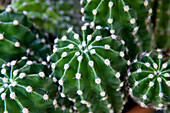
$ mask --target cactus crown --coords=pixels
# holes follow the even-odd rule
[[[170,93],[170,80],[169,82],[170,74],[169,76],[170,70],[170,61],[168,57],[168,59],[163,58],[163,56],[160,50],[157,50],[157,52],[145,53],[142,56],[141,60],[135,60],[133,64],[132,63],[132,68],[131,73],[129,72],[130,93],[132,97],[134,97],[139,103],[140,101],[141,106],[146,107],[147,104],[152,104],[154,108],[159,109],[163,109],[164,105],[167,105],[170,101],[169,97]],[[154,55],[155,55],[153,58],[151,57]]]
[[[81,36],[73,31],[72,28],[68,29],[68,34],[64,36],[60,39],[56,39],[55,43],[53,50],[54,53],[49,57],[46,58],[52,62],[51,68],[52,66],[53,72],[51,75],[56,77],[60,79],[59,83],[62,87],[61,97],[68,96],[71,101],[75,102],[75,106],[79,112],[86,112],[84,111],[95,112],[99,111],[108,112],[112,112],[114,111],[119,112],[122,107],[122,99],[120,90],[123,84],[120,79],[122,74],[126,71],[126,60],[124,59],[125,55],[125,49],[124,44],[125,44],[123,40],[119,40],[119,37],[115,35],[111,35],[108,29],[103,28],[97,25],[95,29],[90,28],[89,24],[85,24],[82,28],[82,34]],[[111,93],[108,89],[112,90]],[[106,71],[101,71],[104,69]]]

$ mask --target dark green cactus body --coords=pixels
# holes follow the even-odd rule
[[[153,25],[154,33],[156,44],[157,47],[160,48],[170,48],[170,21],[169,23],[170,17],[170,1],[168,0],[152,0],[150,4],[153,9],[152,21]]]
[[[80,15],[79,10],[75,8],[75,0],[71,0],[67,1],[68,0],[57,0],[59,1],[51,0],[37,0],[39,1],[31,0],[13,0],[12,3],[12,7],[16,9],[18,11],[23,11],[28,13],[28,16],[38,27],[43,28],[44,31],[49,32],[53,34],[62,35],[66,33],[66,29],[72,25],[74,25],[78,26]]]
[[[51,97],[56,97],[57,87],[58,86],[54,84],[52,80],[45,76],[49,73],[43,72],[47,70],[45,66],[41,64],[38,64],[33,61],[27,60],[27,58],[26,57],[22,57],[22,59],[18,61],[13,61],[6,64],[3,64],[1,68],[0,69],[1,70],[0,77],[0,113],[30,113],[46,113],[47,108],[49,111],[51,110],[58,113],[62,112],[61,108],[58,106],[56,106],[57,101],[53,98]]]
[[[5,11],[0,14],[0,59],[2,59],[8,62],[8,61],[20,58],[21,56],[25,56],[26,54],[30,56],[34,56],[34,55],[39,59],[41,60],[46,58],[46,55],[50,53],[50,45],[46,43],[48,43],[48,41],[44,35],[34,28],[32,23],[29,21],[25,15],[21,13],[17,13],[13,12],[11,8],[9,6]]]
[[[142,51],[147,51],[151,50],[151,35],[153,31],[152,32],[150,21],[151,21],[152,9],[148,7],[149,1],[150,0],[136,0],[132,2],[131,0],[126,0],[126,4],[129,5],[130,9],[129,13],[133,16],[132,17],[136,19],[136,27],[134,28],[139,29],[138,30],[136,34],[136,38],[137,36],[138,42],[139,42],[137,46],[141,46],[140,47]],[[132,34],[135,33],[135,29],[134,29],[132,33]]]
[[[84,15],[83,20],[85,20],[91,22],[91,25],[100,25],[104,27],[108,27],[111,29],[111,33],[120,35],[126,43],[126,45],[130,51],[130,56],[134,56],[138,53],[140,49],[145,51],[150,49],[150,43],[151,37],[149,31],[145,30],[148,25],[148,23],[144,21],[147,19],[149,15],[148,10],[148,1],[146,0],[145,1],[141,0],[136,0],[132,2],[131,0],[85,0],[81,0],[83,7],[81,11]]]
[[[139,102],[142,107],[147,107],[146,105],[150,104],[156,109],[163,109],[168,103],[169,105],[170,99],[170,59],[168,58],[163,58],[163,56],[160,50],[157,50],[157,52],[153,52],[147,53],[142,54],[141,59],[142,60],[135,60],[133,64],[132,65],[131,73],[129,72],[128,74],[129,76],[130,90],[129,90],[132,97],[138,102]]]
[[[68,96],[71,101],[75,102],[75,108],[80,112],[115,112],[119,112],[122,107],[123,101],[123,96],[120,91],[122,86],[123,86],[123,82],[119,79],[124,77],[123,76],[126,71],[126,60],[124,59],[125,53],[124,41],[119,39],[116,35],[111,35],[108,29],[105,29],[99,26],[98,25],[95,29],[91,29],[87,23],[82,28],[82,35],[75,33],[71,27],[68,31],[68,34],[64,36],[60,39],[56,39],[53,51],[54,53],[50,56],[46,58],[52,62],[52,66],[53,72],[51,75],[59,79],[59,83],[62,87],[61,97]]]

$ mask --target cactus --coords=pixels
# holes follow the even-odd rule
[[[50,75],[59,79],[58,83],[62,86],[62,90],[60,94],[63,97],[67,96],[70,100],[74,102],[74,108],[81,112],[112,112],[118,112],[122,109],[123,95],[120,90],[124,83],[119,79],[124,77],[123,76],[126,71],[126,67],[127,63],[125,59],[124,60],[125,54],[124,40],[119,40],[119,37],[115,35],[111,35],[108,29],[103,28],[100,26],[96,26],[96,29],[91,29],[87,22],[82,28],[82,34],[81,36],[73,31],[73,27],[68,29],[68,34],[64,36],[60,39],[55,39],[55,43],[53,50],[54,53],[46,58],[52,62],[51,66],[54,72]]]
[[[169,0],[80,0],[80,5],[78,0],[11,0],[11,5],[8,0],[1,0],[0,3],[0,113],[29,113],[60,113],[64,112],[97,113],[121,113],[129,95],[143,107],[151,106],[155,109],[169,111],[170,107],[170,58],[162,54],[168,55],[170,39],[169,38]],[[160,48],[165,50],[155,50],[151,51],[151,48]],[[54,40],[53,51],[51,49],[52,45],[51,40]],[[141,53],[142,54],[133,61],[133,59]],[[151,38],[154,40],[151,46]],[[80,11],[83,15],[80,21],[81,16]],[[83,26],[80,25],[84,22]]]
[[[3,65],[0,69],[1,70],[0,77],[0,105],[1,107],[0,112],[7,113],[22,113],[29,113],[29,112],[34,113],[38,113],[39,112],[44,113],[47,108],[48,110],[53,109],[56,107],[56,110],[52,110],[57,113],[62,112],[61,107],[57,106],[52,106],[58,101],[54,100],[53,100],[57,91],[57,85],[54,84],[52,80],[46,77],[46,74],[48,74],[48,72],[43,72],[47,70],[45,66],[41,64],[38,64],[32,61],[28,60],[27,59],[26,57],[22,57],[22,59],[18,61],[15,60]]]
[[[85,0],[81,0],[81,3],[83,7],[81,11],[84,15],[82,19],[91,23],[91,25],[100,25],[104,27],[108,27],[111,29],[111,33],[115,33],[121,36],[126,43],[127,48],[128,46],[129,51],[129,55],[133,57],[141,50],[150,50],[150,44],[151,36],[150,38],[151,33],[150,32],[152,31],[148,31],[150,27],[148,23],[150,20],[149,16],[151,12],[151,8],[149,11],[148,5],[148,1],[146,0],[136,0],[132,2],[131,0]]]
[[[29,21],[25,15],[21,13],[17,13],[12,10],[11,7],[7,7],[5,11],[1,13],[0,14],[0,59],[2,59],[8,62],[9,61],[20,58],[21,57],[26,55],[29,56],[35,55],[36,57],[34,58],[38,58],[41,61],[46,59],[46,55],[50,53],[50,45],[45,43],[49,43],[46,37],[39,31],[34,28],[32,23]]]
[[[28,17],[39,27],[44,29],[44,31],[49,32],[53,34],[60,35],[64,34],[68,28],[69,27],[73,25],[78,25],[79,19],[80,17],[79,10],[76,9],[74,5],[75,5],[75,0],[68,0],[70,1],[64,0],[57,0],[59,1],[51,0],[40,0],[36,1],[28,0],[20,1],[22,0],[12,0],[12,7],[16,9],[18,11],[25,11],[28,13]],[[40,7],[37,7],[38,6]]]
[[[161,50],[157,50],[156,52],[144,53],[141,56],[141,60],[137,60],[137,59],[133,61],[131,72],[130,71],[128,72],[129,78],[130,87],[129,91],[132,97],[138,102],[139,102],[142,107],[147,107],[148,104],[151,104],[153,108],[158,109],[162,109],[170,103],[170,74],[169,76],[170,70],[170,59],[168,58],[163,58],[163,53],[162,55]]]
[[[170,44],[170,37],[169,39],[170,35],[169,33],[170,25],[169,19],[170,17],[170,1],[168,0],[154,0],[150,2],[152,8],[153,6],[153,10],[154,14],[152,16],[152,20],[154,32],[155,39],[156,43],[156,47],[161,48],[166,48],[164,49],[170,48],[169,42]]]

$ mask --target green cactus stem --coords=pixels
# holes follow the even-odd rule
[[[157,48],[170,48],[170,44],[169,46],[170,40],[170,21],[169,23],[170,15],[170,1],[168,0],[154,0],[150,2],[152,8],[153,6],[153,12],[154,12],[152,17],[152,21],[153,25],[154,33],[156,45]]]
[[[120,80],[124,75],[126,71],[126,67],[127,63],[125,59],[124,60],[125,54],[125,49],[124,44],[126,43],[122,40],[119,40],[119,37],[115,35],[111,35],[108,29],[103,28],[97,25],[95,29],[90,28],[89,24],[87,22],[82,28],[82,35],[75,33],[72,28],[68,28],[67,34],[60,39],[55,39],[55,43],[53,50],[53,54],[46,59],[53,63],[51,66],[53,70],[52,76],[54,76],[59,79],[59,83],[62,87],[61,96],[63,97],[67,96],[69,99],[75,103],[74,108],[80,112],[118,112],[122,109],[123,101],[123,95],[120,90],[124,83]]]
[[[137,60],[137,59],[133,61],[131,72],[130,71],[128,72],[129,78],[130,87],[129,92],[130,90],[130,95],[138,102],[139,102],[142,107],[147,107],[148,104],[150,104],[156,109],[162,109],[167,106],[170,102],[170,59],[168,58],[164,58],[162,52],[161,54],[161,50],[157,50],[156,52],[144,53],[142,54],[141,59],[142,60]]]
[[[5,11],[1,13],[0,14],[0,58],[8,62],[8,61],[20,58],[21,57],[26,55],[33,56],[35,55],[41,61],[46,59],[46,55],[49,54],[50,54],[50,49],[51,47],[46,37],[40,32],[33,27],[33,25],[27,18],[24,14],[20,13],[16,13],[10,8],[12,7],[7,7]]]
[[[53,98],[51,98],[56,96],[57,88],[57,84],[56,86],[52,80],[52,79],[47,78],[45,74],[49,74],[43,71],[47,70],[44,65],[40,64],[38,64],[34,61],[27,60],[27,58],[26,57],[22,57],[22,59],[18,61],[15,60],[3,65],[0,69],[1,70],[0,77],[0,107],[1,105],[0,113],[28,113],[46,113],[47,108],[48,109],[53,109],[54,113],[56,112],[57,113],[61,112],[62,113],[62,109],[57,105],[57,101]]]
[[[121,36],[126,43],[127,48],[128,46],[129,51],[129,55],[133,57],[141,50],[150,50],[150,42],[151,38],[149,28],[150,28],[148,22],[149,24],[150,19],[149,17],[151,10],[149,10],[148,5],[148,0],[136,0],[132,2],[131,0],[85,0],[81,0],[80,3],[81,3],[83,7],[81,11],[84,15],[82,19],[82,20],[90,22],[92,26],[96,25],[100,25],[103,27],[108,27],[111,29],[111,33],[114,34],[114,33]],[[149,29],[147,31],[146,27],[147,28]]]
[[[81,19],[80,18],[81,16],[79,11],[76,7],[75,4],[79,1],[77,0],[55,0],[23,0],[25,1],[19,0],[12,0],[12,4],[11,4],[14,9],[20,12],[26,12],[29,18],[30,19],[40,28],[44,28],[42,29],[46,32],[49,32],[56,35],[62,35],[66,33],[66,29],[68,29],[71,25],[75,25],[78,26]],[[37,7],[38,6],[40,7]]]

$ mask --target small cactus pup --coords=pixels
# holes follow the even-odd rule
[[[51,33],[55,35],[61,35],[65,34],[67,29],[72,25],[74,25],[78,26],[81,19],[79,18],[81,17],[80,12],[76,7],[75,4],[78,0],[39,0],[12,0],[12,2],[11,4],[13,8],[19,12],[27,12],[27,14],[30,20],[36,24],[37,26],[38,27],[46,32]],[[77,3],[78,5],[80,4],[78,3]],[[38,6],[40,7],[37,7]]]
[[[74,109],[80,112],[104,112],[109,113],[115,112],[115,113],[119,112],[122,108],[123,104],[123,93],[120,91],[123,86],[124,82],[121,82],[120,78],[122,78],[124,74],[127,70],[126,69],[127,63],[125,59],[124,60],[125,54],[124,40],[119,40],[120,38],[115,35],[111,35],[108,29],[103,28],[97,25],[95,29],[91,28],[89,24],[85,23],[82,27],[82,36],[74,32],[72,27],[68,29],[68,33],[60,39],[55,39],[55,44],[53,47],[53,54],[47,57],[48,60],[50,60],[53,71],[51,75],[59,79],[58,84],[62,86],[61,97],[66,97],[67,96],[70,100],[74,102]]]
[[[170,59],[168,58],[164,58],[162,52],[161,54],[161,50],[156,50],[158,51],[147,53],[143,53],[140,60],[134,60],[131,69],[132,67],[131,72],[128,72],[129,78],[128,78],[130,85],[130,90],[129,88],[130,94],[142,107],[147,107],[148,104],[151,104],[153,108],[157,109],[158,110],[162,109],[167,106],[170,102]]]
[[[47,109],[54,109],[53,102],[54,104],[53,98],[51,98],[56,96],[56,92],[57,87],[52,80],[45,76],[49,73],[44,72],[44,70],[47,70],[45,66],[41,64],[38,64],[34,61],[27,60],[27,58],[26,57],[22,57],[22,59],[18,61],[15,60],[3,65],[0,69],[0,107],[0,112],[3,113],[30,113],[45,113],[46,108]],[[59,107],[55,109],[57,110],[55,111],[62,112],[61,108]]]
[[[82,19],[82,20],[90,22],[92,26],[96,25],[100,25],[103,27],[108,27],[111,29],[111,33],[115,33],[121,36],[124,41],[126,42],[126,46],[127,46],[129,50],[129,54],[131,57],[135,57],[141,49],[143,51],[150,50],[151,34],[149,31],[149,25],[150,20],[149,16],[151,11],[149,11],[148,4],[148,0],[136,0],[132,2],[131,0],[82,0],[79,2],[83,5],[81,11],[84,15]]]
[[[37,58],[41,60],[44,59],[45,61],[47,53],[48,54],[50,54],[50,47],[51,47],[47,39],[41,32],[34,28],[33,24],[27,18],[23,13],[15,13],[9,5],[4,12],[0,13],[0,58],[8,62],[12,60],[14,60],[26,55],[26,54],[30,56],[37,56]]]

